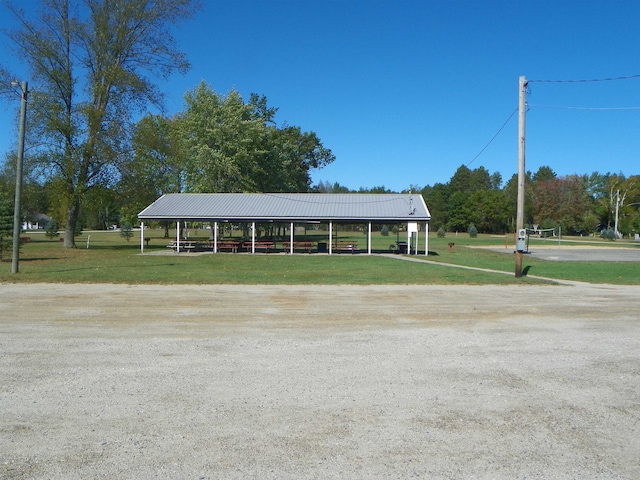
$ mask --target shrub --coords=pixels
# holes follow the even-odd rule
[[[382,237],[383,236],[389,236],[389,230],[387,226],[388,225],[383,225],[380,231]]]
[[[45,230],[45,234],[47,238],[52,239],[57,238],[59,235],[59,227],[58,223],[54,220],[52,220],[47,223]]]
[[[445,231],[441,226],[437,231],[437,237],[440,238],[444,238],[446,235]]]
[[[123,222],[120,229],[120,233],[122,237],[129,241],[130,239],[133,235],[133,229],[132,225],[128,222]]]
[[[468,232],[471,238],[477,238],[478,234],[478,231],[474,224],[471,224],[468,228]]]

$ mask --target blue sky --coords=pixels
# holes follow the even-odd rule
[[[334,164],[312,173],[314,183],[322,180],[352,188],[382,186],[396,190],[448,181],[460,165],[500,172],[505,181],[517,172],[517,113],[481,155],[474,160],[518,106],[518,79],[522,74],[529,80],[526,169],[534,171],[547,164],[559,175],[601,172],[640,174],[640,77],[616,81],[552,83],[532,81],[597,79],[640,76],[639,36],[640,3],[635,0],[442,0],[436,1],[322,0],[203,0],[203,10],[175,31],[180,49],[188,54],[193,69],[160,85],[166,96],[166,114],[178,113],[183,107],[183,94],[203,80],[221,94],[235,88],[247,99],[252,92],[267,96],[270,105],[280,108],[276,119],[315,133],[336,156]],[[13,107],[5,101],[0,117],[0,152],[6,152],[16,134],[14,111],[20,106],[18,100]],[[28,72],[12,60],[10,65],[27,79]],[[7,28],[9,20],[2,11],[0,28]]]

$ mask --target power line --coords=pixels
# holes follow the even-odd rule
[[[527,80],[528,83],[586,83],[603,82],[624,80],[640,78],[640,74],[633,75],[614,77],[595,79],[585,79],[563,80]]]
[[[598,110],[602,111],[613,110],[640,110],[640,106],[626,107],[589,107],[567,106],[562,106],[542,105],[530,104],[529,107],[542,108],[558,109],[579,110]]]
[[[470,165],[484,152],[495,139],[498,136],[508,123],[518,110],[518,106],[514,110],[500,128],[494,135],[490,140],[480,151],[466,166],[468,167]]]

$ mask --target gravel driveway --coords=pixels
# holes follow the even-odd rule
[[[640,471],[640,287],[592,285],[554,286],[161,286],[1,284],[0,295],[0,479],[148,479],[400,479],[417,477],[432,479],[639,479]]]

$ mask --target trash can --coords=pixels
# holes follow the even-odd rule
[[[318,242],[318,247],[317,249],[318,253],[326,253],[327,251],[327,242]]]

